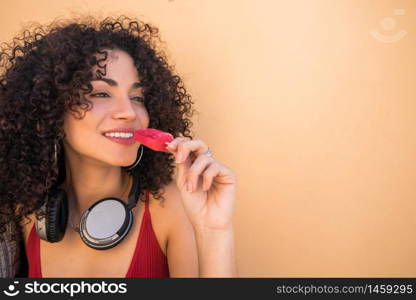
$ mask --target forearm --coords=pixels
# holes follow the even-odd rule
[[[234,233],[233,227],[225,231],[217,231],[195,230],[197,247],[198,248],[199,270],[200,277],[238,277],[235,256]]]

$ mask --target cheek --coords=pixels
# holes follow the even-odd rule
[[[85,141],[91,141],[92,135],[97,133],[96,129],[90,125],[95,123],[91,120],[91,116],[88,111],[84,116],[84,118],[80,120],[76,119],[74,116],[70,115],[65,116],[64,120],[64,124],[63,128],[65,133],[65,139],[69,144],[75,148],[78,148],[85,144]]]
[[[136,112],[138,119],[140,123],[140,127],[143,128],[147,128],[150,122],[150,117],[148,111],[145,109],[147,108],[141,107],[143,108],[139,108]]]
[[[80,146],[82,149],[82,141],[86,139],[83,135],[85,131],[80,128],[79,124],[78,124],[74,122],[68,122],[64,127],[66,138],[65,136],[65,141],[74,149],[75,149],[79,150]]]

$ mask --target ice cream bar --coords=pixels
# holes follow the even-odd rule
[[[140,129],[134,132],[133,138],[140,143],[149,148],[155,151],[170,152],[166,148],[166,142],[171,142],[174,138],[170,133],[166,132],[157,129],[149,128],[144,129]]]

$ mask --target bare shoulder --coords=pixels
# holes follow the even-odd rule
[[[165,200],[160,201],[160,206],[165,208],[166,210],[170,210],[170,211],[183,208],[181,200],[181,197],[180,192],[177,186],[175,181],[173,179],[168,185],[164,186],[161,194],[163,195],[164,199]]]
[[[158,226],[163,227],[166,235],[169,235],[169,230],[174,224],[182,219],[187,217],[183,207],[180,192],[177,186],[174,180],[160,190],[163,197],[163,199],[156,199],[149,193],[149,208],[151,214]]]
[[[164,200],[157,200],[150,198],[150,208],[152,216],[156,217],[154,222],[156,225],[156,231],[161,228],[166,248],[166,253],[168,261],[170,277],[198,277],[198,260],[196,242],[193,228],[183,206],[180,192],[175,181],[173,181],[164,187],[162,193]]]

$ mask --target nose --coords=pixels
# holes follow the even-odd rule
[[[134,105],[130,99],[127,96],[118,98],[114,105],[112,116],[115,119],[123,119],[134,120],[136,117],[136,112],[134,106]]]

